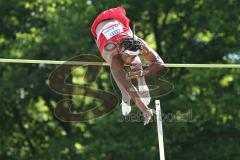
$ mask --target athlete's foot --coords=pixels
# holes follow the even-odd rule
[[[121,105],[122,109],[122,113],[124,117],[125,116],[129,115],[130,111],[131,113],[131,108],[130,104],[126,103],[123,101],[122,101]]]
[[[143,112],[144,118],[144,125],[147,125],[150,121],[154,113],[156,113],[155,110],[151,109],[148,109],[144,114]]]
[[[150,104],[151,99],[148,86],[146,85],[140,85],[138,86],[139,90],[139,95],[143,103],[147,106]]]
[[[150,104],[151,98],[149,92],[150,91],[139,91],[139,95],[143,103],[147,106]]]

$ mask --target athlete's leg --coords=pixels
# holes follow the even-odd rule
[[[124,116],[128,115],[131,111],[131,105],[130,107],[131,98],[127,91],[126,90],[119,81],[114,75],[113,73],[112,75],[120,91],[122,96],[122,100],[121,104],[122,108],[122,112]],[[112,52],[104,51],[103,55],[102,53],[103,56],[102,56],[105,61],[110,64],[112,63],[112,56],[115,54]]]
[[[137,78],[138,82],[138,88],[141,99],[145,105],[148,105],[149,104],[151,99],[149,91],[149,89],[146,83],[145,78],[144,76],[140,77]],[[137,56],[132,63],[133,64],[135,65],[131,66],[131,69],[134,70],[141,70],[143,69],[141,65],[141,59]]]

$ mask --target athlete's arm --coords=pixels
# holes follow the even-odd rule
[[[112,74],[114,74],[114,75],[119,81],[129,94],[130,96],[133,100],[137,106],[141,111],[145,113],[149,108],[146,106],[144,104],[141,100],[137,90],[136,89],[133,85],[129,80],[126,75],[125,71],[124,70],[124,64],[119,54],[113,56],[111,66],[110,64]]]
[[[160,56],[143,40],[139,38],[138,39],[143,43],[143,47],[142,54],[143,58],[150,63],[143,71],[138,71],[129,73],[129,77],[131,78],[135,78],[140,76],[157,75],[161,76],[165,74],[168,70],[165,66],[164,68],[164,63]]]
[[[143,49],[142,55],[145,60],[150,62],[150,64],[145,70],[145,72],[148,74],[146,75],[155,74],[160,74],[162,75],[166,73],[168,69],[165,66],[164,68],[164,63],[160,56],[143,40],[141,38],[141,40],[143,43],[144,44]]]

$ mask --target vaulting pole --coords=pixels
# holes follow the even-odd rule
[[[161,109],[160,104],[160,100],[155,100],[156,112],[157,120],[157,124],[158,140],[159,146],[160,160],[165,160],[164,146],[163,135],[162,122]]]

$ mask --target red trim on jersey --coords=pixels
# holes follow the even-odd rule
[[[114,36],[108,40],[105,37],[101,32],[100,34],[97,42],[100,53],[102,54],[104,47],[109,41],[114,42],[118,41],[119,40],[126,34],[123,33],[129,31],[129,25],[130,21],[126,16],[126,11],[121,7],[116,7],[118,8],[113,8],[105,11],[103,12],[99,15],[97,17],[94,21],[91,27],[91,32],[95,39],[97,35],[96,33],[96,29],[99,23],[100,23],[105,20],[114,19],[115,19],[121,22],[122,23],[124,32],[121,33]]]

